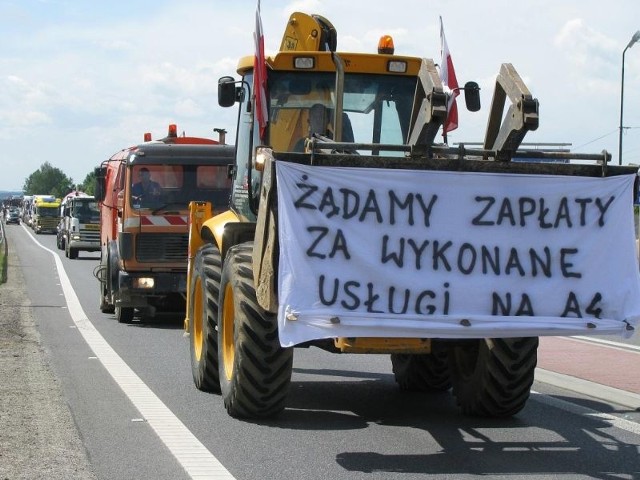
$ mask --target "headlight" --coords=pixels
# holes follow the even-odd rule
[[[272,161],[274,159],[273,154],[273,150],[269,147],[263,146],[259,146],[255,148],[254,157],[254,166],[257,171],[263,171],[266,162],[269,157]]]
[[[133,286],[134,288],[143,289],[150,289],[154,288],[155,282],[154,278],[150,277],[140,277],[138,278],[134,278],[133,281]]]

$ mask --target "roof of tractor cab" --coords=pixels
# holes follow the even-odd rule
[[[366,73],[400,75],[416,76],[420,69],[423,58],[388,54],[380,54],[345,52],[336,52],[343,61],[345,73]],[[336,68],[332,58],[331,52],[321,51],[311,51],[307,52],[295,51],[278,52],[275,56],[266,57],[267,67],[273,70],[290,71],[299,70],[294,67],[295,60],[302,57],[311,57],[315,60],[311,68],[300,69],[300,71],[312,71],[335,72]],[[254,56],[245,56],[238,61],[237,73],[241,75],[254,68]],[[406,70],[402,72],[389,71],[389,62],[405,62]]]

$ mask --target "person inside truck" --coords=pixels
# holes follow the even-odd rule
[[[145,167],[144,167],[139,170],[139,181],[133,185],[131,193],[133,201],[145,203],[149,203],[159,199],[162,190],[160,184],[152,180],[149,170]]]
[[[334,135],[332,121],[331,111],[322,104],[316,103],[309,108],[308,117],[308,135],[317,134],[333,139]],[[350,120],[346,112],[343,112],[343,136],[343,141],[348,142],[354,142],[354,137]],[[305,138],[302,138],[295,144],[294,151],[299,152],[304,152]]]
[[[328,109],[321,104],[316,103],[309,110],[308,118],[309,130],[309,135],[314,133],[331,138],[333,138],[333,128],[330,123],[331,119]]]

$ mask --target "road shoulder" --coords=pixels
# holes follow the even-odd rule
[[[62,394],[60,385],[49,364],[46,352],[42,346],[27,293],[18,258],[9,244],[8,253],[7,283],[0,284],[0,383],[0,423],[2,427],[0,434],[0,479],[73,478],[83,480],[92,480],[96,478],[92,470],[69,408]]]

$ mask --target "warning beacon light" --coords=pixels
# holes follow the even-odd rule
[[[380,39],[378,45],[378,54],[394,54],[395,49],[394,47],[393,38],[389,35],[383,35]]]

